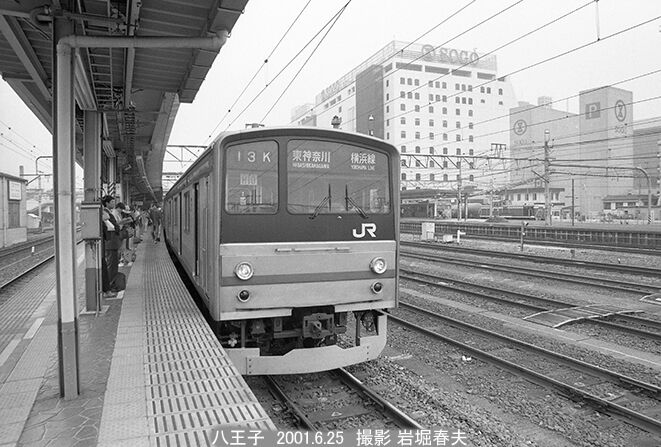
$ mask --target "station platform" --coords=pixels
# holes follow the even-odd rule
[[[0,446],[122,446],[210,445],[209,429],[220,426],[239,426],[263,429],[276,428],[241,376],[229,360],[181,281],[163,243],[154,244],[147,236],[137,247],[137,260],[130,268],[120,268],[127,276],[127,288],[114,299],[105,301],[101,314],[80,312],[79,321],[80,396],[70,400],[60,399],[57,346],[57,313],[54,266],[47,267],[39,277],[0,305]],[[84,272],[82,243],[78,249],[77,285],[79,310],[84,310]]]

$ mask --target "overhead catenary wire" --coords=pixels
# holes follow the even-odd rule
[[[264,92],[272,84],[304,51],[308,46],[312,44],[317,37],[332,23],[334,23],[335,19],[344,11],[350,1],[338,10],[315,34],[285,65],[271,80],[268,84],[263,87],[253,98],[225,128],[226,132]]]
[[[277,49],[307,8],[312,0],[308,0],[306,4],[303,7],[284,33],[271,51],[266,57],[263,62],[252,77],[246,84],[235,100],[230,106],[226,113],[210,133],[208,137],[207,142],[211,139],[213,134],[232,111],[234,107],[243,96],[243,95],[252,84],[256,78],[269,61]]]
[[[348,6],[352,0],[349,0],[340,11],[339,14],[337,14],[335,19],[326,31],[308,57],[286,86],[273,104],[267,111],[260,121],[260,122],[264,122],[268,116],[293,83],[314,54],[333,28]]]
[[[648,24],[661,18],[661,14],[651,19],[646,20],[637,24],[612,33],[598,40],[592,41],[565,51],[537,62],[518,69],[499,77],[504,78],[516,74],[543,64],[567,55],[619,35]],[[482,87],[497,81],[499,78],[495,78],[472,87],[475,88]],[[391,119],[395,119],[409,114],[416,111],[412,110],[401,113],[390,118]],[[420,107],[420,109],[436,104],[441,101],[433,101]],[[446,97],[446,100],[459,95],[463,92],[459,92]],[[445,74],[434,79],[435,80],[441,79]]]

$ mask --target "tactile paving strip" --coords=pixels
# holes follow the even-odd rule
[[[131,273],[124,298],[116,345],[106,397],[116,407],[105,409],[99,439],[100,445],[111,445],[131,439],[138,445],[166,446],[181,445],[211,445],[208,430],[221,425],[268,429],[276,429],[273,424],[239,373],[230,361],[186,290],[162,245],[146,245]],[[144,399],[144,411],[130,406],[138,395]],[[139,378],[133,377],[139,369],[142,373]],[[104,424],[107,413],[108,421]]]

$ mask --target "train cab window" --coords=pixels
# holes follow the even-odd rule
[[[288,143],[287,156],[288,211],[293,214],[306,214],[315,217],[320,214],[385,214],[391,212],[391,195],[389,183],[389,159],[385,154],[345,143],[329,141],[301,140],[292,140]]]
[[[278,206],[278,147],[275,141],[254,141],[235,145],[228,148],[226,152],[225,199],[225,208],[228,213],[237,214],[273,214],[277,212]]]

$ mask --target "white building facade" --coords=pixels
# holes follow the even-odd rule
[[[485,190],[496,189],[509,183],[511,166],[509,159],[509,110],[517,105],[510,79],[498,77],[495,55],[484,56],[473,50],[462,50],[393,41],[357,67],[317,95],[314,107],[317,126],[330,127],[333,117],[340,117],[342,130],[366,133],[384,139],[397,147],[402,155],[402,189],[427,189],[452,190],[471,188]]]

